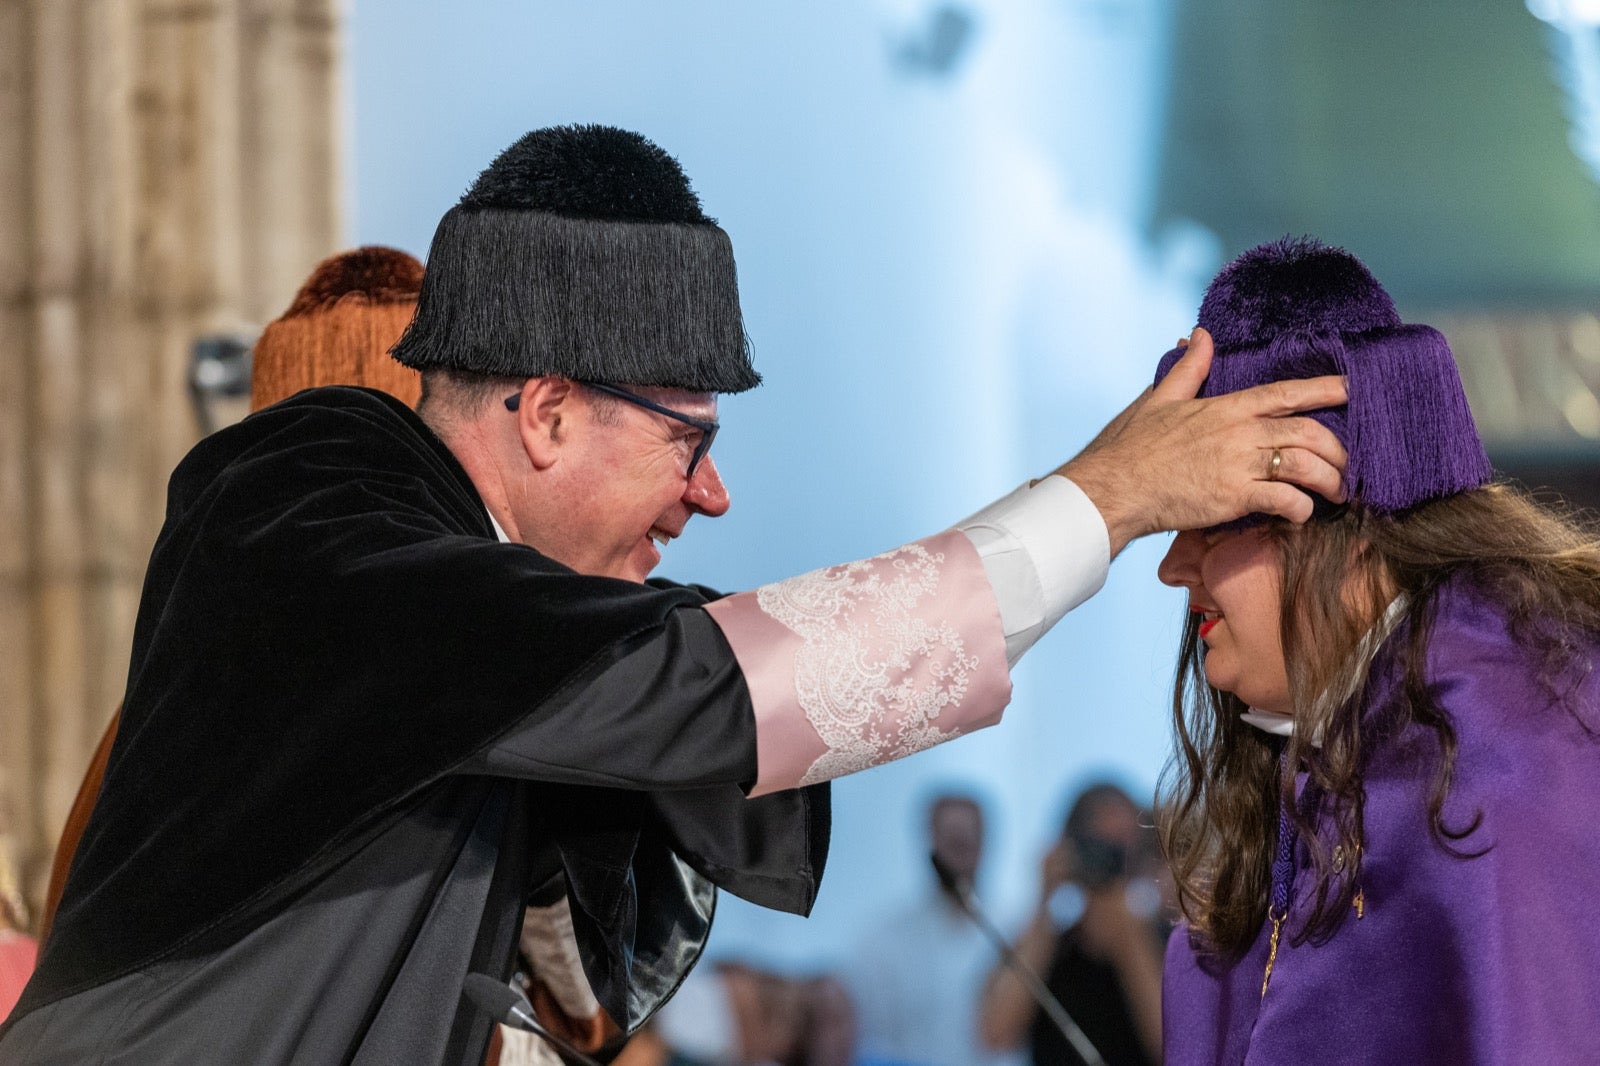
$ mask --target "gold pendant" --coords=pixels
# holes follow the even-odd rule
[[[1261,996],[1264,1000],[1270,980],[1279,946],[1282,924],[1284,920],[1284,914],[1269,914],[1272,922],[1272,928],[1269,945],[1269,956],[1266,964],[1261,991]]]

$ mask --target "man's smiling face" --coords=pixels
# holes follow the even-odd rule
[[[579,384],[565,413],[567,424],[556,431],[566,439],[561,454],[562,505],[540,525],[537,548],[580,573],[643,582],[660,561],[662,545],[678,536],[693,515],[719,516],[727,511],[731,500],[710,455],[703,457],[691,476],[687,471],[702,432],[684,422]],[[630,385],[628,391],[694,419],[714,422],[718,414],[715,394]]]

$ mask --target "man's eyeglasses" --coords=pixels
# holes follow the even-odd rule
[[[577,383],[645,409],[665,416],[690,426],[701,432],[693,448],[685,473],[686,478],[692,478],[700,462],[707,454],[720,427],[719,422],[699,419],[667,407],[627,390],[603,383],[583,381]],[[504,402],[507,409],[514,412],[520,408],[520,392],[507,397]]]

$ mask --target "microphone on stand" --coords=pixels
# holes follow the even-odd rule
[[[940,883],[955,900],[960,908],[989,939],[1004,963],[1019,978],[1049,1019],[1087,1066],[1106,1066],[1103,1057],[1035,972],[1018,957],[1008,941],[979,908],[974,900],[970,885],[933,853],[930,860]]]
[[[535,1017],[532,1006],[522,992],[486,974],[472,973],[466,977],[463,990],[465,996],[478,1008],[502,1024],[538,1035],[565,1055],[586,1066],[602,1066],[598,1061],[579,1050],[567,1041],[546,1029]]]

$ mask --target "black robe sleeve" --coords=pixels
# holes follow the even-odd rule
[[[648,639],[626,642],[594,676],[582,676],[561,696],[561,712],[530,717],[459,767],[459,772],[523,778],[554,784],[540,789],[538,806],[557,846],[586,972],[598,999],[626,1031],[642,1023],[676,988],[703,946],[714,907],[714,884],[762,906],[802,913],[809,911],[825,865],[831,813],[826,784],[749,799],[743,793],[756,775],[753,713],[703,717],[702,708],[725,703],[748,705],[744,682],[721,630],[703,611],[677,611]],[[625,787],[629,782],[654,782],[651,792]]]

